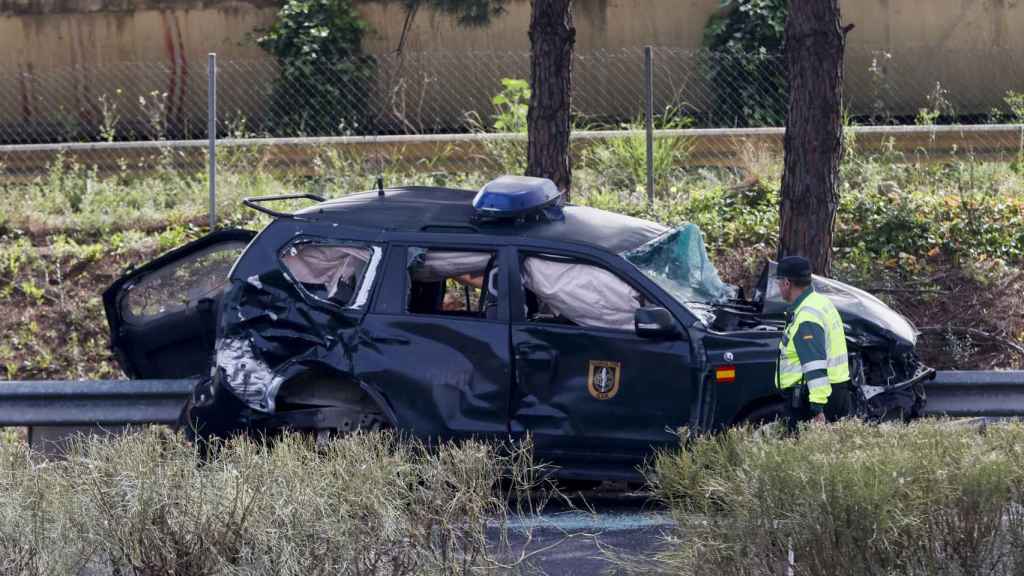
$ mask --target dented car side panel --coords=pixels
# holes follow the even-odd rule
[[[527,320],[519,303],[526,301],[522,283],[512,283],[511,323],[515,378],[511,402],[511,432],[515,435],[530,433],[539,452],[555,456],[562,466],[579,472],[593,466],[595,459],[627,470],[637,466],[652,446],[665,446],[679,442],[673,431],[684,426],[696,426],[697,381],[704,362],[692,353],[692,341],[681,322],[678,337],[660,340],[640,337],[630,330],[561,325]],[[610,273],[641,295],[650,306],[670,307],[671,301],[658,287],[635,272],[622,259],[595,251],[535,242],[522,242],[513,262],[518,265],[536,253],[560,257]],[[592,380],[601,376],[600,370],[605,369],[607,390],[598,389]]]
[[[395,235],[391,239],[389,256],[382,281],[388,287],[381,290],[372,310],[367,314],[360,329],[360,341],[356,356],[356,376],[387,401],[400,427],[422,438],[502,435],[507,433],[509,387],[511,383],[507,315],[507,298],[500,297],[496,319],[464,318],[405,313],[409,278],[406,266],[410,244],[428,248],[435,246],[449,249],[497,251],[499,295],[507,293],[503,250],[493,245],[467,239],[464,235],[429,241]]]
[[[392,424],[421,437],[507,434],[507,409],[510,383],[507,299],[500,299],[499,320],[464,319],[405,314],[404,300],[406,291],[406,246],[401,239],[348,228],[342,232],[333,227],[279,220],[270,226],[235,268],[221,318],[217,367],[221,385],[239,398],[255,401],[259,410],[242,409],[235,415],[245,427],[260,427],[274,420],[274,396],[308,372],[324,374],[336,386],[357,386],[366,391]],[[299,238],[369,241],[380,247],[382,256],[364,280],[373,283],[371,295],[362,306],[339,309],[310,299],[281,266],[267,267],[266,261],[278,258],[279,247]],[[437,244],[449,247],[501,251],[494,244],[466,243],[463,234]],[[506,277],[498,276],[503,292]]]
[[[215,365],[219,379],[218,384],[256,408],[248,419],[259,419],[258,412],[273,413],[277,396],[288,383],[309,373],[321,374],[324,380],[342,385],[358,385],[354,378],[353,354],[360,338],[359,323],[369,305],[377,270],[383,260],[384,248],[375,234],[357,230],[344,235],[346,240],[362,242],[371,247],[374,257],[364,278],[368,284],[359,287],[367,295],[350,306],[334,304],[314,298],[290,276],[281,261],[281,251],[294,243],[336,237],[335,226],[307,222],[275,221],[260,235],[234,268],[221,312]]]

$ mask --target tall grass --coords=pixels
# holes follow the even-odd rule
[[[65,461],[38,463],[21,443],[0,445],[0,574],[235,575],[390,575],[499,573],[521,568],[499,564],[512,558],[504,530],[510,502],[537,485],[527,450],[511,452],[480,443],[449,444],[431,449],[388,433],[351,436],[320,449],[298,436],[286,437],[270,449],[251,441],[238,441],[220,447],[206,460],[200,462],[195,451],[176,438],[152,431],[111,439],[78,442]]]
[[[679,525],[654,565],[662,572],[676,574],[783,574],[791,551],[795,575],[849,574],[854,575],[909,574],[957,576],[1022,573],[1024,564],[1024,424],[993,425],[981,430],[936,420],[907,426],[872,426],[850,422],[806,431],[796,440],[741,429],[698,440],[684,450],[663,454],[656,460],[656,491],[668,502]]]

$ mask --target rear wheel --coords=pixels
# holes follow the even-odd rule
[[[376,406],[371,403],[342,407],[337,406],[330,409],[332,413],[331,421],[327,426],[310,429],[301,429],[302,432],[314,435],[317,448],[324,448],[333,439],[344,437],[359,432],[374,432],[389,428],[389,423]]]
[[[319,444],[331,438],[343,436],[360,431],[376,431],[390,426],[376,402],[355,382],[312,372],[286,383],[281,389],[277,398],[277,412],[284,428],[288,428],[315,436]]]
[[[240,433],[273,438],[288,430],[315,437],[319,443],[333,437],[340,437],[360,431],[375,431],[390,427],[389,422],[373,399],[355,383],[304,378],[283,388],[277,398],[276,410],[270,414],[257,414],[230,393],[214,394],[208,379],[200,382],[182,409],[177,428],[183,431],[189,441],[229,437]]]

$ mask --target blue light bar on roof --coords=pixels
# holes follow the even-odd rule
[[[533,177],[505,175],[485,184],[474,198],[473,205],[479,218],[488,219],[514,219],[527,216],[557,204],[561,195],[554,183],[550,179]]]

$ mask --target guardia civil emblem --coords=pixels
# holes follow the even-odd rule
[[[593,397],[600,400],[606,400],[615,396],[619,389],[620,380],[621,364],[617,362],[601,361],[592,360],[589,364],[588,383],[588,390]]]

